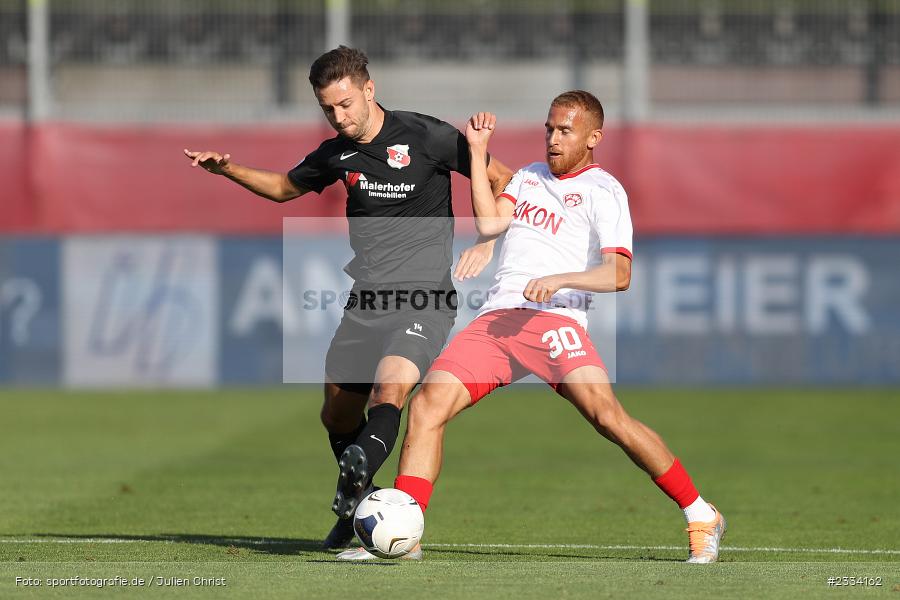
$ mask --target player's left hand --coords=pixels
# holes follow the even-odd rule
[[[530,280],[523,291],[523,296],[530,301],[540,303],[547,303],[556,292],[563,287],[563,283],[560,277],[556,275],[553,275]]]
[[[496,116],[489,112],[480,112],[473,115],[468,121],[465,134],[467,140],[471,146],[477,146],[486,147],[496,125]]]
[[[493,254],[494,240],[478,243],[462,251],[460,257],[453,274],[454,278],[461,281],[478,276],[491,261]]]

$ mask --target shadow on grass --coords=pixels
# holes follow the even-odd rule
[[[102,533],[94,534],[67,534],[47,532],[32,534],[33,537],[66,540],[94,540],[111,543],[136,542],[152,542],[194,544],[249,550],[254,553],[288,556],[293,556],[303,553],[315,553],[308,562],[365,564],[389,566],[397,563],[393,561],[336,561],[333,557],[336,552],[322,549],[320,540],[272,537],[225,536],[201,534],[175,534],[133,535]],[[424,546],[426,554],[455,555],[462,557],[503,557],[580,560],[588,561],[605,560],[633,561],[642,562],[646,561],[680,563],[680,559],[649,556],[589,555],[574,553],[502,550],[484,550],[469,548],[429,548],[426,541]]]
[[[647,556],[618,556],[602,555],[568,554],[556,552],[521,552],[506,550],[499,550],[457,549],[435,548],[431,552],[443,554],[454,554],[480,556],[494,556],[530,558],[555,558],[573,560],[595,561],[600,560],[633,561],[644,562],[649,561],[679,563],[684,561],[678,559]],[[429,549],[426,542],[424,546],[426,553]]]
[[[262,538],[243,536],[229,536],[198,534],[171,534],[167,533],[151,535],[133,535],[102,533],[88,534],[36,533],[32,535],[39,538],[48,538],[78,540],[97,540],[111,543],[120,542],[150,542],[177,543],[218,546],[226,548],[237,548],[249,550],[253,552],[277,555],[295,555],[302,552],[314,552],[324,555],[331,555],[332,552],[321,548],[321,540],[291,538],[269,537]]]
[[[386,560],[356,560],[352,561],[348,560],[338,560],[334,559],[330,560],[316,559],[306,561],[306,563],[320,563],[335,564],[350,565],[368,567],[394,567],[405,562],[412,562],[414,561]]]

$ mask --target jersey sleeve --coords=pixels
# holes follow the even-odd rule
[[[327,160],[328,156],[323,148],[324,144],[308,155],[287,173],[289,179],[296,187],[321,193],[323,189],[337,180],[337,175],[335,171],[328,168]]]
[[[631,259],[633,255],[632,239],[633,235],[633,228],[628,205],[627,195],[623,189],[617,187],[612,189],[598,188],[593,192],[592,205],[593,212],[592,217],[594,229],[598,233],[601,254],[614,253],[621,254]]]
[[[517,204],[521,186],[524,178],[524,169],[519,169],[513,176],[500,195],[501,198],[505,198],[512,202],[513,206]]]
[[[434,158],[438,165],[448,171],[455,171],[470,178],[470,163],[468,143],[465,137],[458,129],[443,121],[436,120],[428,127],[429,137],[428,142],[429,152]]]

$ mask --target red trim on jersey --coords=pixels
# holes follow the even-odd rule
[[[616,253],[625,256],[630,259],[633,259],[633,254],[627,248],[621,247],[606,247],[601,249],[601,254]]]
[[[600,168],[600,164],[592,163],[582,168],[575,172],[571,173],[564,174],[557,177],[560,180],[572,178],[577,176],[588,170],[595,168]]]
[[[505,193],[501,193],[499,197],[505,198],[511,201],[514,205],[518,203],[517,202],[516,198],[507,193],[503,192]]]

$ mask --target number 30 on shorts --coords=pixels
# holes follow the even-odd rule
[[[567,326],[554,330],[549,330],[543,334],[541,341],[548,344],[550,350],[549,357],[553,359],[559,356],[565,350],[572,351],[582,349],[582,342],[576,330],[572,327]]]

